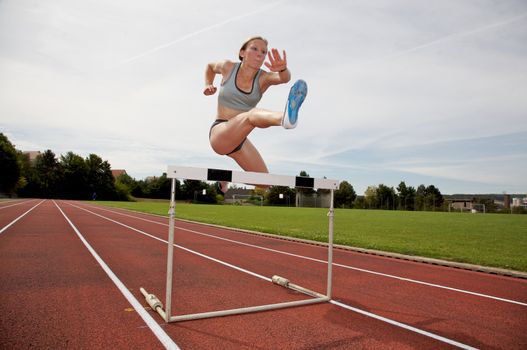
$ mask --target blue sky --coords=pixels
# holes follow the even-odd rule
[[[349,181],[360,195],[369,185],[397,186],[401,180],[412,186],[433,184],[444,193],[527,193],[527,1],[447,0],[436,2],[409,0],[305,1],[221,1],[159,1],[1,0],[0,5],[0,128],[20,150],[52,150],[58,155],[72,151],[84,157],[93,152],[138,179],[165,172],[167,164],[238,169],[232,159],[216,155],[208,144],[208,129],[215,116],[216,98],[202,95],[205,64],[219,59],[236,59],[240,43],[248,36],[263,35],[273,47],[286,50],[293,78],[307,80],[310,91],[301,111],[299,126],[293,130],[274,128],[253,131],[250,138],[260,151],[272,173],[294,175],[305,169],[313,177],[325,177]],[[270,88],[258,106],[282,111],[290,84]]]

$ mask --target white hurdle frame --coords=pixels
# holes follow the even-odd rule
[[[339,180],[321,179],[306,177],[277,175],[265,173],[247,172],[217,169],[174,166],[168,166],[167,177],[172,179],[171,184],[171,195],[169,211],[169,234],[167,260],[166,295],[165,309],[161,301],[153,294],[149,294],[144,288],[139,289],[152,309],[158,312],[167,323],[255,312],[326,302],[331,300],[332,294],[333,233],[334,213],[334,190],[338,188]],[[312,297],[312,299],[299,300],[295,301],[225,310],[184,315],[172,316],[173,261],[175,218],[175,201],[176,179],[208,181],[225,181],[235,183],[254,185],[285,186],[290,187],[330,189],[330,206],[328,216],[329,223],[328,232],[328,255],[327,286],[326,295],[302,287],[289,282],[289,280],[279,276],[273,276],[271,280],[274,283]]]

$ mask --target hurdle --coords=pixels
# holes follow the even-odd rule
[[[333,233],[334,221],[334,191],[339,187],[339,181],[335,180],[306,177],[278,175],[273,174],[216,169],[176,166],[168,166],[167,177],[171,179],[171,191],[169,211],[169,234],[167,258],[166,293],[165,307],[154,294],[148,293],[142,286],[140,290],[151,309],[159,314],[167,323],[241,314],[285,308],[327,302],[331,300],[332,294]],[[175,194],[176,190],[176,179],[187,180],[214,181],[223,181],[241,184],[271,186],[281,186],[301,188],[326,189],[330,190],[330,207],[327,215],[329,220],[328,233],[328,260],[326,293],[322,294],[292,283],[286,278],[275,275],[270,278],[272,283],[312,297],[309,299],[299,300],[280,303],[232,309],[173,316],[172,311],[172,300],[174,253],[174,235],[176,212]]]

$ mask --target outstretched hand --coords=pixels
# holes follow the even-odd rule
[[[281,57],[279,52],[277,49],[273,48],[268,52],[268,56],[269,62],[265,62],[265,65],[270,71],[275,72],[279,72],[284,70],[287,69],[287,62],[286,53],[284,49],[283,52],[283,57]]]
[[[212,85],[209,85],[205,87],[204,92],[203,90],[204,95],[209,96],[215,94],[215,93],[217,90],[217,88],[216,87]]]

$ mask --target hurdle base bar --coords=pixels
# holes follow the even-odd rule
[[[326,297],[319,298],[302,300],[296,301],[265,305],[241,308],[226,310],[208,312],[175,316],[170,317],[169,322],[177,322],[201,319],[234,315],[252,313],[293,307],[313,304],[327,302],[331,300]]]
[[[177,322],[201,319],[258,312],[301,306],[327,302],[331,300],[331,298],[322,294],[292,283],[288,279],[275,275],[270,279],[273,283],[300,293],[313,297],[313,299],[308,299],[272,304],[224,310],[199,313],[175,316],[168,317],[167,313],[163,309],[163,303],[153,294],[149,294],[145,289],[141,287],[140,290],[146,301],[150,306],[152,310],[156,311],[166,322]]]

